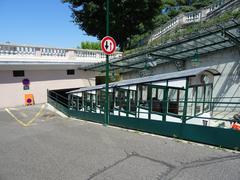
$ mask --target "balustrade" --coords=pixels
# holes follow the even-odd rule
[[[210,13],[215,10],[218,9],[227,4],[227,2],[232,1],[230,0],[219,0],[213,4],[201,10],[187,13],[178,15],[178,16],[171,20],[161,27],[157,29],[152,33],[150,39],[149,37],[149,42],[150,42],[156,39],[162,35],[173,29],[178,26],[191,23],[203,21],[207,17],[208,13]]]
[[[105,55],[102,51],[98,50],[77,49],[70,49],[58,48],[38,47],[21,45],[5,44],[0,44],[0,56],[26,56],[45,57],[64,58],[91,58],[104,59]],[[123,56],[121,52],[117,52],[110,56],[112,58],[119,57]]]

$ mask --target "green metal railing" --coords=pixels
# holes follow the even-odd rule
[[[240,150],[240,132],[229,128],[212,127],[201,125],[188,124],[189,119],[196,118],[206,120],[206,119],[217,120],[226,122],[230,122],[233,120],[230,118],[217,118],[201,117],[197,115],[192,116],[186,115],[186,123],[178,123],[166,121],[161,121],[149,119],[144,119],[136,117],[125,117],[116,115],[110,112],[109,125],[117,126],[142,131],[166,136],[198,142],[213,145],[215,146],[228,148],[236,150]],[[56,108],[66,114],[67,116],[85,120],[87,120],[103,124],[105,123],[104,114],[93,112],[86,112],[81,109],[73,108],[70,102],[66,102],[71,100],[66,97],[62,96],[53,91],[48,91],[48,102]],[[240,110],[240,98],[233,98],[236,100],[234,102],[220,101],[216,101],[216,97],[213,102],[200,101],[197,103],[211,103],[213,107],[210,112],[214,112],[214,104],[228,105],[228,103],[232,104],[236,106],[236,110]],[[166,119],[168,116],[174,116],[181,118],[182,115],[175,114],[166,112]],[[192,101],[188,101],[187,104],[194,102]]]

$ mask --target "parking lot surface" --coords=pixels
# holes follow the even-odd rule
[[[0,180],[107,180],[155,180],[159,179],[164,180],[217,180],[221,179],[232,180],[240,179],[240,153],[211,147],[164,137],[151,135],[129,130],[111,127],[79,120],[63,117],[51,110],[45,105],[37,105],[30,107],[25,107],[2,109],[0,111]]]

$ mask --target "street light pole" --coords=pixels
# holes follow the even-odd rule
[[[106,73],[105,82],[106,86],[105,91],[105,123],[103,124],[108,125],[109,123],[109,91],[108,93],[109,89],[109,55],[106,55]],[[109,0],[106,0],[106,36],[109,36]]]

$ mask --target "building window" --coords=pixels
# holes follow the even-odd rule
[[[75,74],[75,70],[73,69],[69,69],[71,70],[67,70],[67,75],[74,75]]]
[[[25,75],[23,70],[17,70],[13,71],[13,77],[24,77]]]

